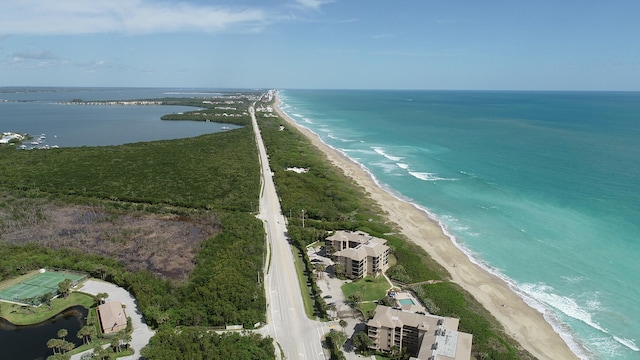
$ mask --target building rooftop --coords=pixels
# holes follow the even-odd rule
[[[417,329],[424,332],[418,355],[417,359],[425,360],[429,359],[438,360],[466,360],[470,359],[472,340],[472,335],[457,331],[459,319],[428,314],[421,314],[396,308],[378,305],[375,311],[375,316],[366,324],[370,327],[391,329],[409,327]]]
[[[122,307],[122,303],[118,302],[110,302],[98,306],[98,312],[102,329],[105,334],[117,332],[125,328],[127,324],[127,319],[124,308]]]

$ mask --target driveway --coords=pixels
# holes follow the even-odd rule
[[[135,299],[128,291],[114,284],[94,279],[91,279],[84,282],[80,288],[76,288],[75,290],[95,295],[99,293],[106,293],[109,295],[105,302],[116,301],[123,303],[126,307],[125,309],[127,316],[131,318],[133,327],[132,338],[130,345],[135,351],[134,355],[120,358],[119,359],[129,360],[140,359],[140,350],[147,345],[150,338],[156,333],[148,327],[143,318],[142,314],[138,309]],[[85,352],[71,356],[71,360],[79,360]]]

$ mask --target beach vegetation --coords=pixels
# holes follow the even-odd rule
[[[279,118],[264,118],[259,123],[263,139],[267,148],[276,186],[281,200],[284,213],[288,218],[290,236],[294,245],[303,246],[326,238],[331,230],[358,230],[366,232],[373,236],[386,239],[395,261],[392,267],[387,271],[387,275],[399,285],[408,287],[417,283],[433,282],[437,284],[424,286],[436,286],[440,291],[436,294],[421,297],[422,302],[427,304],[439,315],[460,318],[460,330],[474,335],[472,356],[480,358],[505,359],[529,359],[534,358],[505,332],[499,322],[465,290],[450,282],[450,274],[427,253],[423,248],[401,235],[396,225],[387,221],[382,210],[366,193],[362,188],[335,166],[296,129],[287,126],[282,131],[280,125],[285,121]],[[352,303],[359,304],[362,290],[356,287],[350,290]],[[285,170],[292,167],[309,168],[309,172],[300,174]],[[364,296],[369,296],[364,288]]]
[[[459,318],[459,331],[473,334],[472,352],[477,358],[496,359],[533,359],[534,357],[527,352],[513,339],[506,335],[502,326],[475,298],[455,283],[447,282],[422,285],[413,290],[423,303],[437,304],[437,307],[432,307],[435,315]]]

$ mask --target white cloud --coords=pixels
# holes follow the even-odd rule
[[[296,3],[301,6],[306,8],[310,8],[315,10],[319,10],[319,8],[323,5],[334,2],[333,0],[296,0]]]
[[[185,2],[177,2],[142,0],[101,0],[97,1],[75,0],[23,0],[18,2],[0,1],[0,34],[66,35],[71,34],[113,33],[136,34],[164,33],[190,31],[213,33],[231,29],[235,30],[256,31],[268,23],[268,16],[263,10],[251,8],[235,8],[198,5]]]

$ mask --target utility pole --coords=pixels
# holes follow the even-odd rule
[[[304,211],[306,210],[302,209],[301,212],[302,210],[302,225],[303,229],[305,227],[304,224]]]

